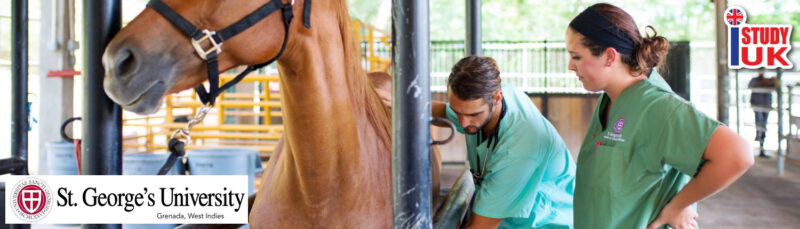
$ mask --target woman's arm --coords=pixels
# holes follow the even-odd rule
[[[662,209],[658,218],[647,228],[657,228],[663,225],[669,225],[675,228],[690,228],[697,226],[695,220],[698,214],[689,206],[726,188],[744,174],[748,168],[752,166],[754,162],[753,156],[749,145],[745,140],[729,128],[721,124],[713,133],[703,155],[703,159],[706,161],[702,168],[694,178]]]

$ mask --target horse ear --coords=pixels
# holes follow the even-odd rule
[[[303,17],[304,25],[305,27],[310,29],[311,27],[311,20],[310,16],[311,8],[311,0],[306,0],[304,1],[303,12]]]

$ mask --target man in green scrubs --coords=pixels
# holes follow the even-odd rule
[[[470,167],[476,186],[476,190],[467,228],[572,228],[573,216],[572,200],[574,187],[575,165],[565,144],[549,121],[543,117],[525,93],[508,84],[501,84],[497,66],[493,59],[486,57],[469,56],[456,63],[448,80],[449,104],[433,103],[433,116],[446,117],[455,123],[459,123],[457,130],[466,134],[466,145]]]

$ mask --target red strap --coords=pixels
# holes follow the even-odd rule
[[[59,71],[48,71],[47,76],[48,77],[63,77],[68,78],[73,77],[77,75],[81,75],[81,73],[80,71],[70,70],[63,70]]]
[[[78,171],[78,175],[81,175],[81,150],[82,140],[80,139],[74,139],[75,150],[75,156],[77,164]]]

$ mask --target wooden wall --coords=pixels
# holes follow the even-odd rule
[[[598,95],[577,95],[558,94],[554,95],[547,95],[547,110],[543,107],[545,95],[530,95],[532,100],[537,107],[548,119],[553,125],[562,137],[574,158],[577,158],[578,153],[588,127],[588,125],[592,117],[593,111],[597,101]]]

